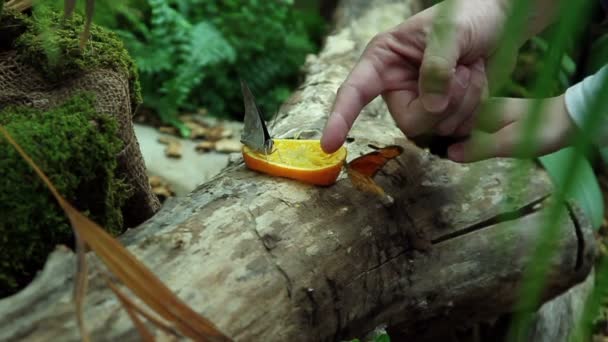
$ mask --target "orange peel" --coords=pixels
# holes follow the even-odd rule
[[[250,169],[273,176],[283,177],[292,179],[315,185],[327,186],[335,183],[340,173],[347,155],[346,147],[342,147],[334,153],[328,154],[323,151],[318,140],[274,139],[274,147],[272,153],[267,155],[260,153],[254,151],[247,146],[243,146],[242,152],[245,163]]]

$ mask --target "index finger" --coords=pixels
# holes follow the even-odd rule
[[[321,145],[324,151],[328,153],[335,152],[344,142],[349,131],[357,117],[365,105],[366,105],[383,92],[384,88],[378,68],[364,55],[351,72],[344,83],[338,89],[331,113],[325,126],[321,140]]]

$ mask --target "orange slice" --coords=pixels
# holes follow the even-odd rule
[[[273,153],[266,155],[256,152],[244,145],[242,151],[245,163],[248,168],[274,176],[284,177],[297,180],[316,185],[330,185],[334,183],[339,175],[347,154],[346,150],[343,146],[337,151],[331,154],[325,153],[321,148],[319,140],[274,139],[274,144]]]

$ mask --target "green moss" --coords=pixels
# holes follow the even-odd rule
[[[130,193],[124,182],[114,176],[117,165],[115,156],[122,149],[122,143],[117,136],[118,126],[115,118],[94,112],[92,96],[84,94],[73,98],[52,110],[44,112],[25,107],[6,108],[0,112],[0,122],[49,177],[66,199],[113,234],[122,232],[122,215],[120,209]],[[0,231],[0,297],[10,294],[27,284],[43,265],[49,252],[58,244],[73,244],[73,235],[68,220],[46,187],[10,145],[0,136]]]
[[[11,45],[18,51],[21,61],[32,66],[41,72],[50,82],[61,82],[87,71],[102,68],[113,69],[128,75],[129,79],[132,109],[141,103],[141,91],[135,64],[125,49],[121,40],[112,32],[96,25],[92,25],[90,38],[84,49],[79,48],[80,36],[84,26],[84,20],[81,16],[76,14],[70,19],[66,19],[59,13],[52,9],[41,5],[36,7],[32,17],[17,14],[12,11],[5,11],[0,19],[0,37],[2,32],[13,31],[9,36],[16,37],[11,39]],[[22,27],[21,32],[18,36],[14,34],[15,27]]]

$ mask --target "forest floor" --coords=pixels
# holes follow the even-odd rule
[[[204,183],[218,174],[226,167],[234,156],[240,154],[241,144],[239,140],[243,126],[242,122],[216,119],[205,115],[193,114],[182,118],[192,133],[190,138],[181,138],[173,127],[163,126],[145,119],[136,120],[134,128],[146,166],[153,190],[163,202],[168,197],[187,195],[199,185]]]

